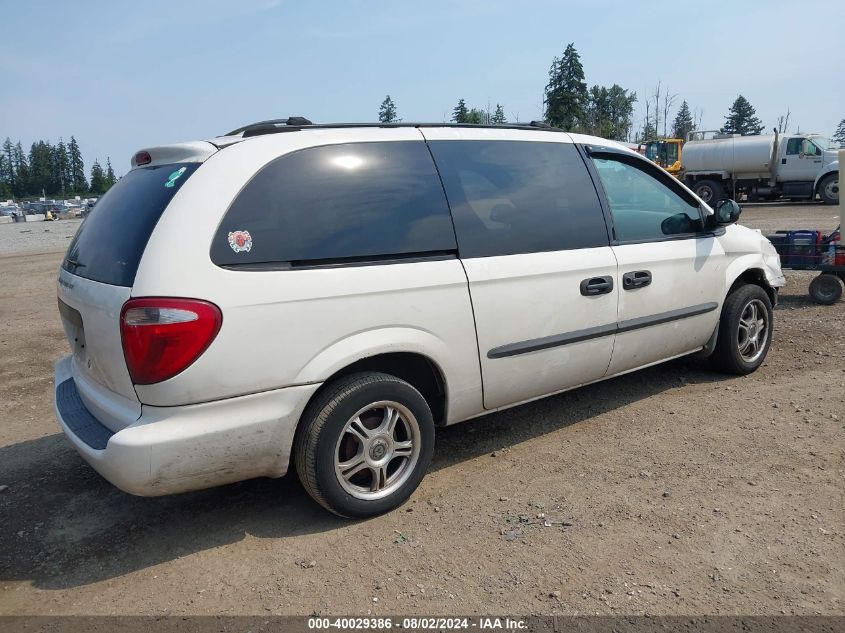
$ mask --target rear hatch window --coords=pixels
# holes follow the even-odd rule
[[[68,250],[62,267],[72,274],[106,284],[131,287],[142,255],[151,234],[162,213],[176,193],[198,167],[200,163],[175,163],[133,169],[116,183],[96,204],[78,231]]]

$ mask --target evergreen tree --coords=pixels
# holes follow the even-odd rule
[[[466,105],[465,101],[462,97],[456,106],[453,110],[452,117],[452,121],[456,123],[466,123],[470,122],[467,119],[469,114],[469,110]]]
[[[96,158],[91,168],[90,185],[90,192],[96,195],[102,195],[107,190],[105,175],[102,168],[97,159]]]
[[[9,137],[8,136],[3,144],[2,152],[4,158],[2,172],[2,180],[7,183],[8,187],[14,192],[15,188],[15,182],[16,178],[14,158],[14,147]]]
[[[110,157],[107,157],[107,166],[105,176],[106,191],[107,190],[116,183],[117,180],[114,172],[110,162]]]
[[[586,110],[589,98],[584,72],[580,59],[574,44],[570,43],[566,48],[561,59],[555,57],[549,71],[549,81],[545,89],[545,118],[551,125],[568,130],[583,129],[585,125]]]
[[[492,124],[503,124],[507,122],[505,115],[502,105],[497,103],[495,111],[492,118]]]
[[[29,194],[36,195],[55,196],[61,192],[60,181],[57,167],[57,149],[49,142],[39,140],[31,145],[29,157]]]
[[[44,157],[43,146],[43,141],[39,141],[31,144],[28,156],[29,175],[28,184],[28,193],[31,195],[43,196],[47,195],[46,187],[49,177],[50,169],[49,156]]]
[[[609,114],[612,125],[611,128],[612,133],[609,138],[620,141],[624,141],[628,139],[633,125],[634,105],[637,100],[637,94],[633,91],[630,92],[617,84],[613,84],[608,90],[608,102]]]
[[[845,119],[842,119],[832,137],[832,140],[838,144],[840,148],[845,148]]]
[[[398,121],[397,109],[389,94],[388,94],[380,105],[378,118],[380,123],[390,123]]]
[[[653,119],[647,118],[644,121],[643,126],[637,136],[637,142],[645,142],[656,139],[657,133]]]
[[[65,196],[69,189],[71,180],[71,176],[68,151],[61,137],[55,149],[54,162],[54,168],[59,185],[60,194]]]
[[[7,160],[4,154],[0,153],[0,199],[5,200],[12,196],[12,190],[10,182],[8,180]]]
[[[85,194],[88,190],[88,184],[85,177],[84,169],[84,165],[79,147],[74,137],[72,135],[68,147],[68,152],[70,176],[70,188],[73,193],[78,194]]]
[[[473,108],[467,113],[465,123],[474,124],[482,124],[487,123],[487,117],[486,113],[482,110],[477,108]]]
[[[607,88],[599,86],[592,86],[588,93],[588,100],[582,127],[583,131],[606,138],[610,138],[613,134],[612,125],[610,118],[609,97]]]
[[[748,101],[740,94],[734,102],[725,118],[725,124],[721,129],[721,133],[748,135],[759,135],[764,128],[764,126],[756,116],[756,111]]]
[[[589,97],[582,129],[588,132],[605,138],[623,141],[628,138],[632,124],[634,103],[638,100],[635,92],[630,93],[616,83],[610,88],[599,86],[592,86],[588,93]]]
[[[15,196],[20,197],[25,196],[30,194],[30,172],[26,155],[19,140],[14,147],[12,163],[15,171],[13,192]]]
[[[674,138],[686,140],[687,134],[694,129],[694,125],[693,118],[688,103],[684,99],[677,113],[673,123],[672,134]]]

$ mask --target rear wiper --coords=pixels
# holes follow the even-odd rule
[[[86,265],[82,263],[81,264],[78,260],[72,259],[69,256],[67,259],[66,257],[66,262],[76,268],[81,267],[85,267]]]

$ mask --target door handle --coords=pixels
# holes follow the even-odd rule
[[[580,293],[585,296],[592,296],[609,293],[613,290],[613,278],[610,276],[603,276],[585,279],[580,283]]]
[[[645,270],[641,271],[634,271],[623,274],[623,287],[625,290],[629,290],[650,285],[652,280],[652,277],[650,271]]]

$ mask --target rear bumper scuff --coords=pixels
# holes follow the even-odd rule
[[[295,428],[305,406],[313,393],[319,388],[318,384],[285,388],[212,402],[178,407],[143,407],[141,417],[127,428],[114,432],[102,425],[82,402],[73,379],[71,356],[55,363],[55,412],[59,424],[67,438],[83,458],[108,481],[128,493],[145,496],[154,496],[200,489],[260,476],[279,477],[287,472]]]

